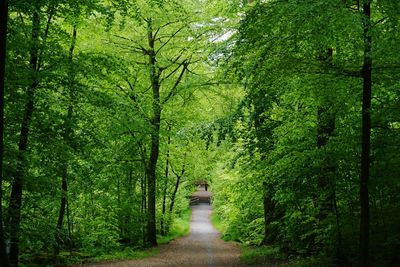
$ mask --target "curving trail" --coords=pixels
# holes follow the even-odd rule
[[[212,225],[210,220],[211,208],[209,204],[202,203],[192,207],[192,218],[190,235],[173,241],[169,245],[160,246],[160,253],[153,257],[139,260],[135,260],[115,262],[99,263],[91,266],[110,266],[120,267],[124,266],[147,267],[187,267],[241,267],[247,266],[239,261],[240,252],[239,248],[232,244],[222,241],[219,234]]]

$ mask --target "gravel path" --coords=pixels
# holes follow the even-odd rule
[[[219,234],[212,225],[210,220],[211,208],[209,204],[200,203],[200,204],[192,207],[192,218],[190,235],[173,241],[169,245],[160,246],[160,252],[156,256],[147,258],[146,259],[117,262],[99,263],[91,266],[110,266],[120,267],[124,266],[151,267],[200,267],[241,267],[247,266],[239,262],[240,251],[238,247],[233,244],[222,241]]]

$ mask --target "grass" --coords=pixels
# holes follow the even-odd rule
[[[279,247],[273,246],[261,246],[257,247],[249,246],[243,246],[242,250],[242,254],[240,258],[243,262],[249,265],[269,264],[273,266],[282,264],[282,265],[286,262],[285,258],[286,258],[284,254],[280,251]]]
[[[189,207],[188,209],[182,212],[180,216],[181,217],[175,218],[174,222],[171,227],[170,232],[167,236],[158,236],[157,241],[160,244],[166,244],[175,239],[181,237],[188,235],[190,231],[190,223],[192,211]]]
[[[158,248],[154,248],[140,249],[140,250],[129,248],[128,247],[123,250],[119,251],[116,251],[111,254],[106,254],[97,256],[91,259],[90,262],[108,261],[121,260],[128,260],[139,259],[148,257],[156,255],[159,251],[159,249]]]
[[[223,234],[225,232],[226,228],[224,224],[223,225],[223,220],[221,218],[217,213],[213,212],[211,215],[211,221],[213,225],[219,232]]]

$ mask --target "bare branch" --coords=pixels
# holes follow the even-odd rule
[[[183,77],[187,69],[189,64],[190,64],[189,61],[185,61],[179,66],[182,66],[183,67],[179,76],[175,82],[175,83],[171,89],[168,94],[162,102],[162,104],[165,104],[172,96],[176,95],[177,92],[177,88]]]
[[[115,34],[113,34],[113,36],[118,38],[132,42],[133,42],[133,40],[127,37],[122,36]]]
[[[141,107],[137,99],[134,89],[138,79],[136,76],[133,85],[127,78],[126,81],[127,83],[131,92],[129,93],[125,88],[120,85],[117,85],[117,87],[123,91],[127,97],[129,97],[134,105],[135,109],[140,113],[147,122],[150,122],[150,119]]]
[[[43,45],[46,45],[46,43],[50,27],[52,20],[56,11],[56,6],[57,5],[53,4],[49,6],[48,12],[49,16],[47,21],[46,26],[44,33],[43,40]],[[41,68],[42,60],[41,60],[43,53],[45,49],[42,49],[39,56],[39,63],[36,70],[39,71]]]
[[[119,43],[119,42],[110,41],[110,40],[103,39],[107,44],[111,44],[117,47],[128,50],[133,50],[135,52],[140,53],[145,55],[147,54],[147,50],[141,46],[140,45],[137,47],[131,45]]]
[[[372,26],[373,27],[377,26],[378,24],[383,23],[386,19],[387,21],[388,17],[385,17],[375,22]]]
[[[171,169],[175,176],[179,178],[180,178],[184,175],[185,171],[186,159],[186,154],[185,152],[184,162],[180,173],[177,173],[174,167],[173,166],[172,162],[170,163]]]
[[[179,32],[185,28],[185,26],[183,26],[181,27],[171,35],[169,37],[167,41],[165,42],[156,50],[155,55],[156,55],[171,41]],[[161,43],[161,39],[159,38],[156,39],[159,40]]]
[[[180,63],[179,62],[178,66],[167,75],[163,78],[162,78],[160,82],[162,83],[165,80],[169,78],[175,73],[179,70],[179,68],[183,65],[185,61],[184,61]],[[170,67],[175,64],[177,63],[173,63],[169,65],[168,66],[163,68],[164,69],[166,69]]]

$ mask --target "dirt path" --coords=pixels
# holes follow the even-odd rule
[[[239,267],[246,266],[239,261],[240,252],[239,248],[232,244],[222,241],[219,234],[212,225],[210,220],[211,208],[209,204],[202,203],[192,207],[192,218],[190,235],[176,240],[167,245],[160,247],[160,253],[156,256],[140,260],[136,260],[117,262],[99,263],[91,266],[116,266],[159,267],[164,266],[173,267]]]

